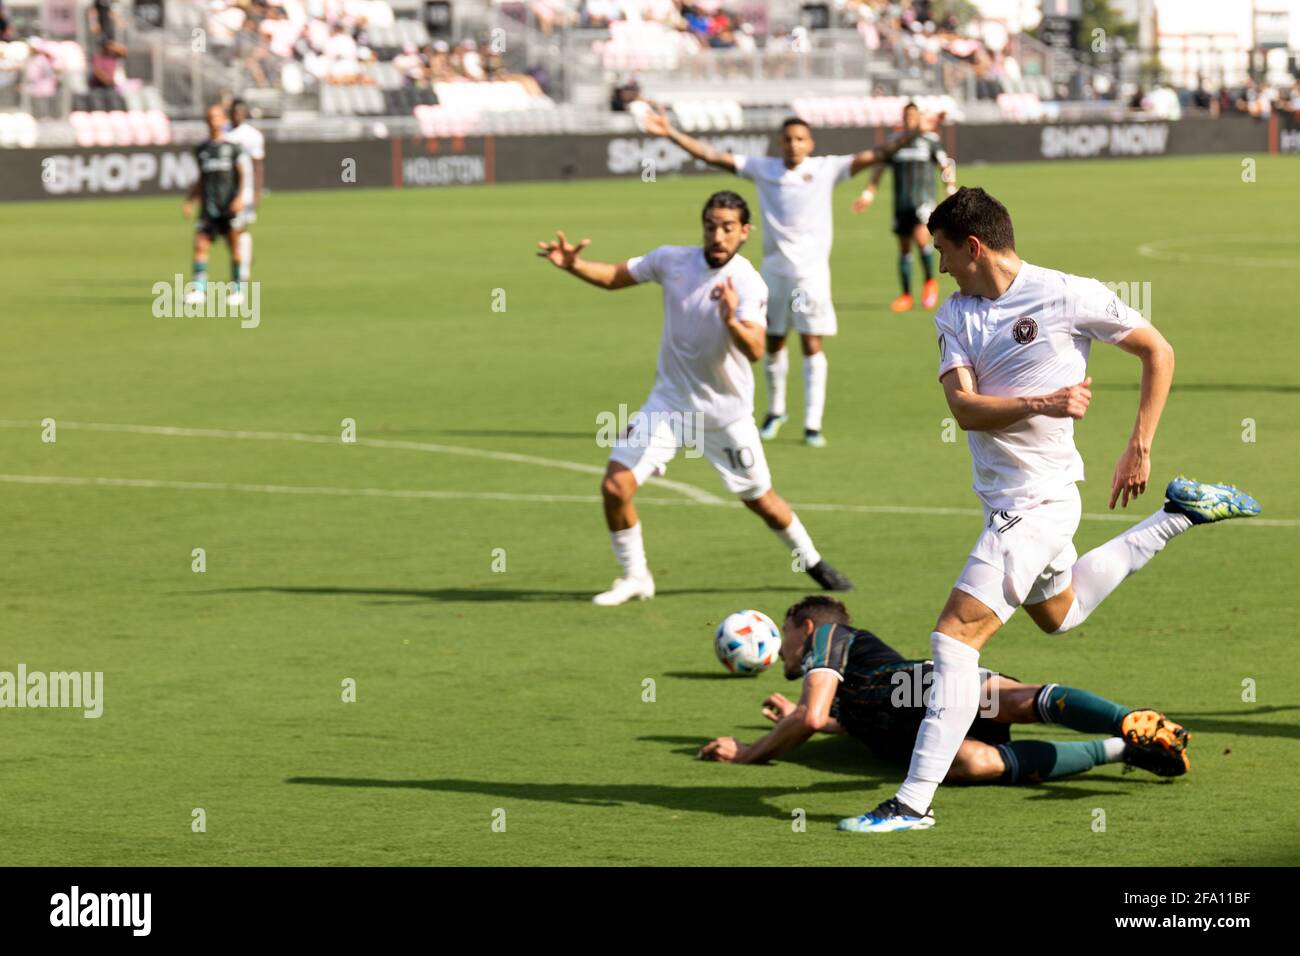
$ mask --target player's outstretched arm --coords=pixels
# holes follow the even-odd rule
[[[969,367],[960,366],[947,371],[941,379],[948,404],[959,427],[967,431],[992,431],[1002,429],[1033,415],[1047,415],[1053,417],[1083,418],[1091,399],[1090,377],[1077,385],[1069,386],[1048,394],[1035,396],[989,396],[978,393],[973,371]]]
[[[1109,507],[1113,510],[1118,500],[1124,508],[1131,499],[1136,499],[1145,491],[1150,472],[1150,454],[1158,424],[1170,390],[1175,361],[1173,348],[1158,330],[1151,326],[1135,328],[1117,343],[1119,348],[1138,357],[1142,365],[1142,371],[1138,412],[1131,436],[1118,462],[1113,476]]]
[[[942,124],[945,113],[924,115],[918,128],[914,130],[905,129],[891,138],[883,147],[864,150],[854,154],[849,175],[854,175],[870,166],[888,161],[898,151],[924,132],[933,132]]]
[[[803,692],[800,702],[792,711],[778,721],[772,731],[751,745],[741,744],[731,737],[718,738],[706,744],[699,754],[700,759],[738,763],[762,763],[787,753],[826,727],[830,720],[829,711],[838,687],[839,678],[831,671],[814,671],[805,678]]]
[[[590,243],[590,238],[571,245],[562,231],[557,231],[557,240],[552,242],[539,241],[537,255],[548,260],[557,267],[597,287],[609,290],[621,289],[637,284],[627,267],[626,263],[610,263],[584,260],[579,255]]]
[[[778,692],[770,695],[765,699],[761,712],[764,717],[773,723],[777,723],[799,706]],[[837,719],[828,715],[825,724],[819,732],[831,735],[843,735],[847,732]]]
[[[652,135],[668,138],[695,158],[714,166],[732,172],[736,171],[734,156],[729,152],[722,151],[699,141],[673,128],[664,112],[651,112],[646,114],[644,122],[646,131]]]

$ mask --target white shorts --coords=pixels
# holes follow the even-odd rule
[[[1058,497],[1029,508],[1012,511],[995,511],[985,507],[985,526],[954,587],[973,596],[994,611],[1004,624],[1022,604],[1038,604],[1064,591],[1071,583],[1071,570],[1078,557],[1072,539],[1081,518],[1081,501],[1076,487],[1072,485]]]
[[[799,333],[823,336],[835,336],[837,329],[837,318],[832,302],[829,272],[817,277],[796,277],[764,268],[763,278],[768,287],[767,335],[785,336],[789,331],[792,324]]]
[[[619,439],[610,455],[610,461],[618,462],[631,470],[639,486],[651,477],[663,476],[679,448],[686,447],[687,457],[698,457],[702,452],[719,474],[727,490],[746,500],[755,500],[772,488],[771,478],[757,426],[750,415],[722,427],[694,428],[692,414],[665,408],[652,396],[635,415],[629,417],[628,433]]]

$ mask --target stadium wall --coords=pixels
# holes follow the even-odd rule
[[[591,135],[577,136],[482,137],[269,143],[265,183],[272,192],[350,187],[409,188],[511,182],[574,180],[635,176],[642,178],[709,171],[667,140],[646,136]],[[1276,114],[1269,121],[1237,116],[1164,122],[1029,124],[948,127],[943,131],[947,147],[961,163],[1235,154],[1300,153],[1300,122]],[[198,172],[191,147],[183,146],[0,150],[0,201],[180,193],[189,188]],[[818,152],[845,153],[884,141],[889,132],[883,128],[823,129],[816,133]],[[738,152],[764,154],[776,151],[775,130],[700,136],[708,143]]]

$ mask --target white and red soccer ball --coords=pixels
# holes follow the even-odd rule
[[[778,659],[781,643],[781,632],[772,619],[761,612],[753,610],[741,610],[731,614],[722,621],[716,631],[714,641],[715,652],[721,663],[731,672],[743,675],[755,675],[765,670]]]

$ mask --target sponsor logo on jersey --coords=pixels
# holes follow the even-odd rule
[[[1025,316],[1017,319],[1013,326],[1012,333],[1014,340],[1021,345],[1026,345],[1035,340],[1038,330],[1037,324],[1033,318]]]

